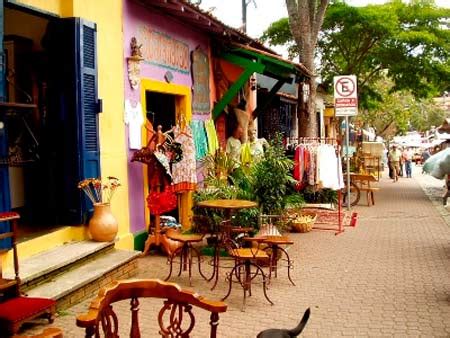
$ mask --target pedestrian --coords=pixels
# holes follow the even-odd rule
[[[405,166],[406,177],[409,178],[413,177],[412,176],[412,161],[413,153],[411,149],[409,148],[405,148],[402,154],[402,158]]]
[[[400,169],[401,152],[398,150],[396,145],[393,145],[391,149],[388,154],[388,158],[390,163],[393,175],[393,182],[397,182],[398,180],[399,173]]]
[[[431,156],[429,149],[428,148],[426,149],[422,152],[421,158],[422,164],[426,162],[425,161]]]

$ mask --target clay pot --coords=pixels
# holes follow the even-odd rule
[[[102,242],[109,242],[114,240],[117,234],[118,230],[118,223],[111,211],[110,204],[108,203],[95,203],[94,206],[94,212],[89,222],[89,231],[91,235],[92,240]]]

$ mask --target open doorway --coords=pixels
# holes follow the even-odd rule
[[[153,130],[157,130],[157,126],[162,126],[162,131],[165,132],[169,130],[176,125],[176,119],[177,113],[176,109],[177,105],[177,95],[170,94],[151,91],[146,91],[146,111],[147,121],[150,123]],[[179,220],[178,208],[165,214],[167,216],[173,216],[178,222]],[[156,188],[150,186],[148,188],[150,192]]]
[[[97,146],[98,140],[95,111],[84,97],[96,97],[96,87],[86,89],[84,95],[80,97],[79,82],[80,71],[76,69],[77,59],[83,52],[79,47],[80,41],[75,42],[75,31],[81,27],[80,21],[74,18],[61,19],[14,5],[5,4],[4,13],[4,38],[6,94],[0,103],[1,117],[5,127],[5,137],[0,138],[1,146],[7,148],[7,155],[0,158],[2,168],[8,172],[9,186],[0,187],[11,203],[11,209],[20,213],[21,217],[19,224],[19,241],[24,241],[47,233],[66,225],[76,225],[82,222],[82,196],[77,186],[84,164],[79,161],[82,155],[80,150],[86,139],[80,131],[80,104],[92,110],[93,119],[83,119],[93,124],[90,142]],[[95,47],[95,43],[82,45]]]

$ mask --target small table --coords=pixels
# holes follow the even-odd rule
[[[226,219],[230,221],[232,212],[242,209],[258,207],[257,203],[253,201],[234,199],[218,199],[214,200],[207,200],[196,203],[198,207],[213,209],[224,210],[226,215]],[[214,286],[210,289],[212,290],[215,288],[218,282],[219,274],[219,264],[221,240],[220,242],[219,240],[214,251],[213,264],[213,274],[208,281],[215,279]],[[224,234],[224,236],[228,236],[231,234]]]
[[[360,191],[365,191],[366,193],[368,206],[373,205],[375,205],[374,196],[374,191],[378,191],[380,189],[377,187],[371,186],[371,183],[378,182],[377,178],[374,175],[370,174],[366,174],[350,173],[351,182],[352,181],[356,184]]]

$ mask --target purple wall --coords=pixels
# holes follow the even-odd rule
[[[209,40],[206,35],[190,29],[188,24],[182,24],[167,17],[153,12],[129,0],[124,0],[124,69],[127,69],[126,57],[131,54],[130,47],[130,42],[132,37],[137,35],[138,28],[144,25],[188,45],[190,52],[199,46],[204,50],[208,52]],[[130,216],[131,233],[146,229],[145,211],[146,205],[143,187],[143,164],[136,162],[130,163],[133,150],[128,150],[128,172]],[[141,65],[141,79],[145,78],[163,82],[165,82],[164,75],[169,69],[159,66],[152,65],[144,62]],[[125,98],[134,103],[139,102],[141,98],[141,93],[140,88],[133,90],[130,86],[127,71],[125,71]],[[170,70],[174,77],[171,83],[192,87],[192,81],[191,74],[184,74],[175,70]],[[193,115],[194,119],[201,117]],[[140,102],[144,106],[145,102]],[[138,41],[139,45],[143,42]],[[128,144],[128,135],[126,135]]]

